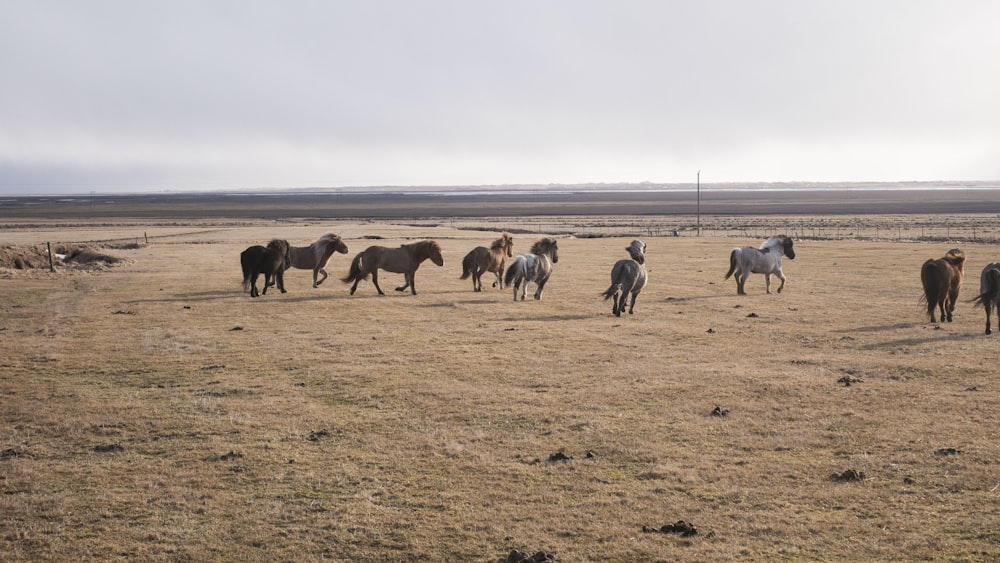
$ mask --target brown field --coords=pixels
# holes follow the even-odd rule
[[[552,216],[511,219],[428,217],[401,220],[82,217],[71,219],[8,217],[0,225],[0,250],[8,253],[84,246],[122,261],[0,269],[0,552],[5,560],[336,561],[505,561],[512,550],[552,554],[560,561],[791,560],[1000,560],[998,340],[983,334],[984,313],[971,305],[982,265],[999,259],[994,216],[968,214],[940,218],[905,214],[827,217],[801,215],[704,217],[702,237],[693,236],[690,216]],[[503,227],[515,232],[516,252],[547,233],[559,237],[560,259],[542,300],[513,303],[509,290],[472,293],[470,280],[459,280],[461,257],[474,246],[489,243]],[[240,289],[239,252],[276,236],[303,247],[326,231],[343,235],[352,254],[333,256],[327,284],[313,290],[310,271],[292,270],[286,276],[287,293],[252,299]],[[391,245],[432,237],[444,248],[444,268],[427,263],[417,272],[417,297],[390,291],[403,276],[384,273],[384,298],[365,282],[353,297],[340,281],[353,254],[371,244]],[[799,237],[784,294],[765,295],[763,276],[752,276],[742,297],[724,280],[729,250],[781,230]],[[919,265],[957,245],[969,256],[964,291],[953,324],[931,325],[920,304]],[[635,315],[616,318],[601,297],[612,265],[636,235],[648,244],[649,285],[639,298]],[[682,520],[697,527],[693,537],[654,531]],[[833,480],[851,469],[865,475],[862,481]]]

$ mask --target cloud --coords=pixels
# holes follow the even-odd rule
[[[689,181],[697,170],[718,181],[997,179],[1000,78],[991,59],[1000,49],[1000,40],[990,27],[1000,16],[996,2],[849,1],[834,3],[771,0],[763,2],[447,2],[175,2],[155,4],[107,1],[79,4],[42,1],[12,5],[0,25],[0,191],[109,188],[122,185],[136,189],[324,185],[490,184],[512,182]]]

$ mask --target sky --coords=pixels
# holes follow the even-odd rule
[[[0,194],[43,194],[326,187],[611,183],[787,182],[991,181],[1000,179],[1000,4],[994,0],[479,0],[108,1],[0,0]]]

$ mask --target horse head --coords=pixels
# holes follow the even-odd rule
[[[532,246],[531,253],[540,255],[547,254],[553,263],[558,263],[558,255],[557,240],[548,237],[538,241]]]
[[[509,258],[513,256],[513,248],[514,244],[513,237],[509,233],[505,232],[501,234],[501,240],[504,241],[504,246],[506,250],[506,256]]]
[[[790,259],[795,259],[795,255],[792,238],[781,234],[784,255],[785,255]]]
[[[947,262],[958,270],[960,276],[964,276],[964,270],[965,256],[963,251],[957,248],[949,250],[943,258]]]
[[[631,244],[626,248],[633,260],[634,260],[640,264],[644,264],[644,255],[646,247],[646,244],[640,240],[633,240]]]
[[[287,269],[291,268],[291,248],[287,240],[278,239],[274,239],[268,243],[267,248],[275,252],[279,255],[283,257],[284,263],[284,268]]]
[[[441,249],[438,243],[432,240],[427,241],[427,248],[428,256],[432,261],[435,264],[440,267],[444,265],[444,262]]]

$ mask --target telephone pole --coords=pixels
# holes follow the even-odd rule
[[[697,236],[701,237],[700,206],[700,169],[697,173]]]

